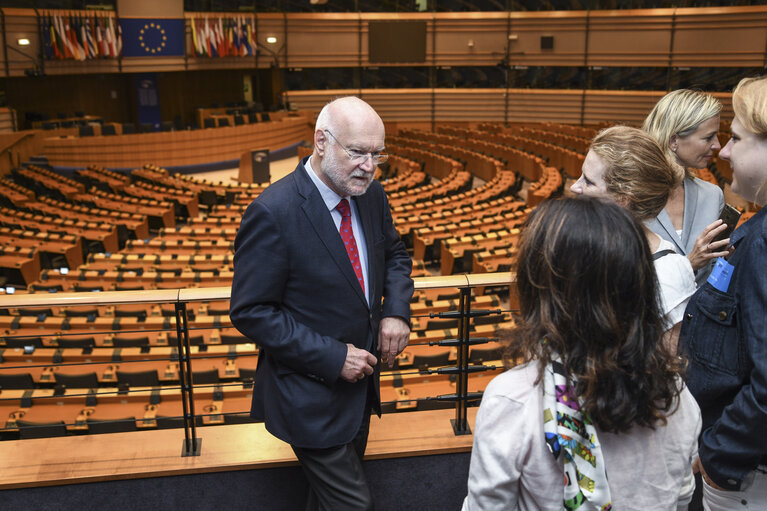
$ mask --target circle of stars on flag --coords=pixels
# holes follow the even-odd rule
[[[160,53],[166,45],[167,38],[166,33],[159,23],[152,22],[144,25],[144,26],[139,32],[139,44],[146,52],[151,54]]]

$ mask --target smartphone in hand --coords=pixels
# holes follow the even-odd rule
[[[737,225],[741,215],[741,212],[726,202],[719,217],[727,226],[727,228],[715,237],[711,242],[719,241],[728,238]]]

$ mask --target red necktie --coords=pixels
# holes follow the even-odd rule
[[[346,199],[342,199],[338,204],[335,209],[342,215],[342,219],[340,227],[340,234],[360,285],[364,294],[365,288],[361,265],[356,241],[354,237],[351,222],[351,212],[349,203]]]

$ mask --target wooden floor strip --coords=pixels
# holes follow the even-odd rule
[[[3,475],[0,489],[6,489],[200,473],[276,467],[296,464],[296,459],[289,445],[277,439],[267,432],[263,424],[245,424],[198,428],[198,437],[202,439],[200,456],[182,457],[183,430],[162,430],[11,441],[0,442],[0,457]],[[470,451],[473,435],[454,436],[450,419],[456,414],[453,410],[428,411],[386,414],[380,418],[372,416],[366,460]],[[477,408],[469,408],[469,424],[473,429]]]

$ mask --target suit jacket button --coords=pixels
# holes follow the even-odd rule
[[[719,320],[722,321],[726,320],[727,318],[727,312],[725,311],[720,311],[718,315]]]

